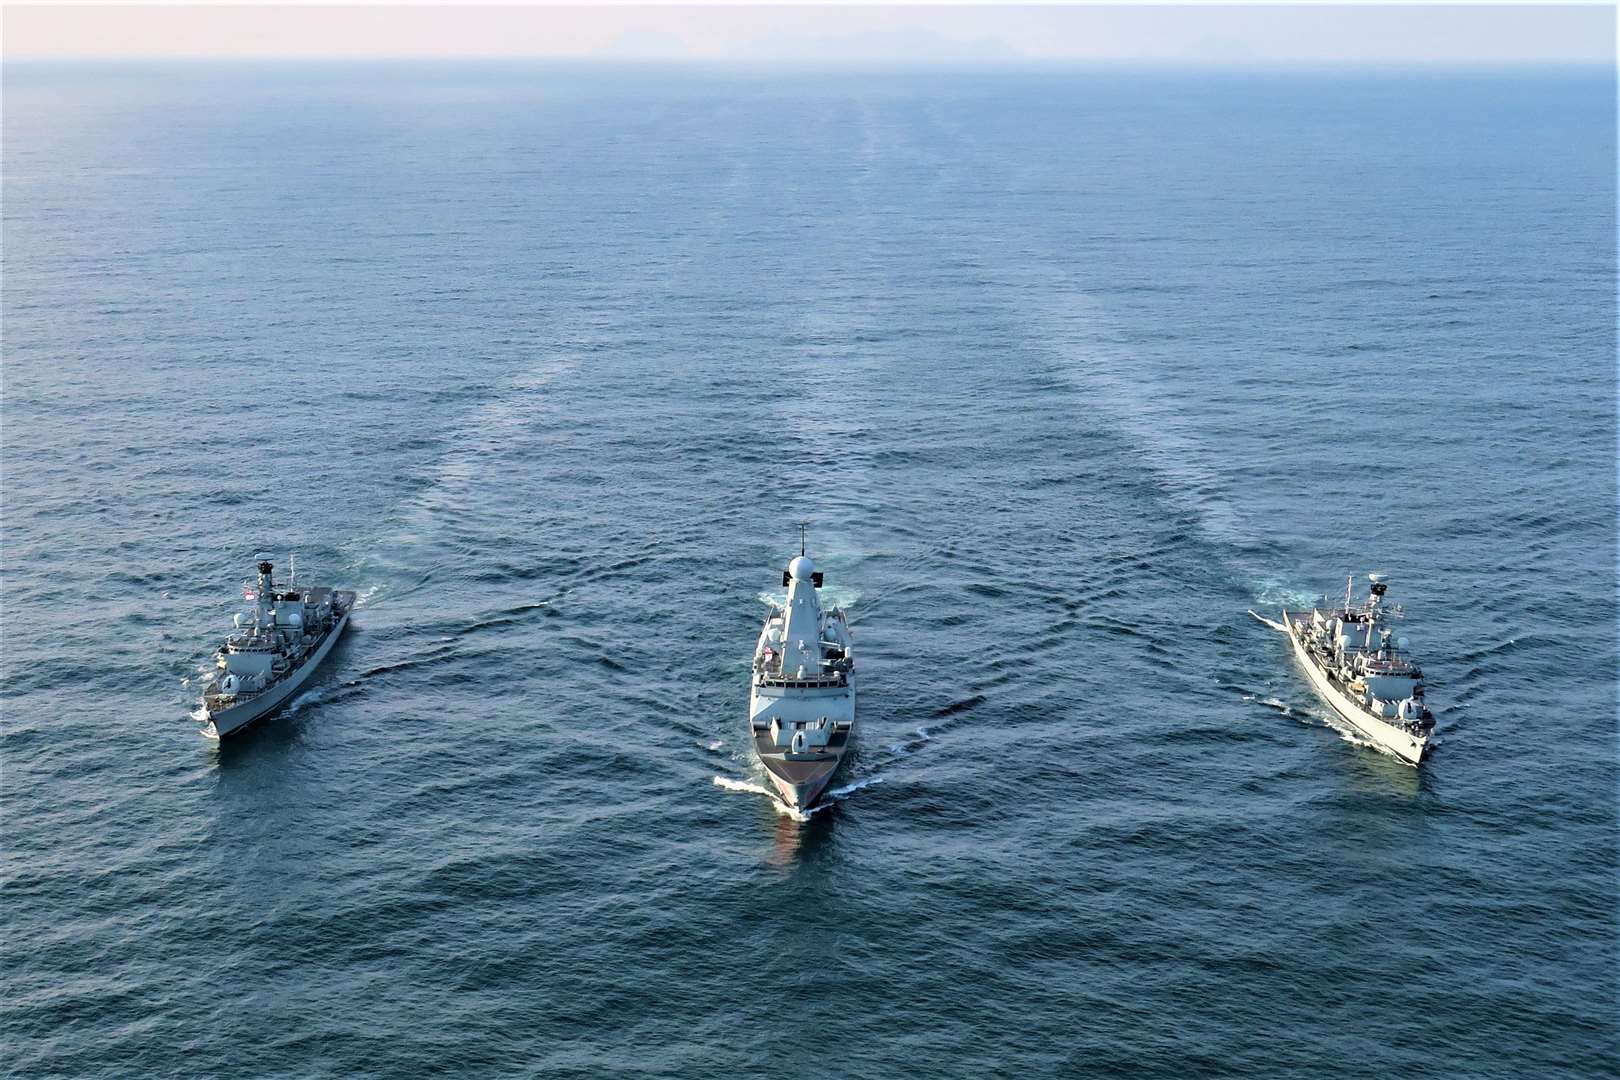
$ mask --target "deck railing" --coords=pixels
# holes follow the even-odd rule
[[[833,687],[847,685],[846,672],[834,672],[822,675],[786,676],[761,670],[758,674],[758,685],[791,688],[812,688]]]

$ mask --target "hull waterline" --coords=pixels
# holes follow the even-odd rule
[[[1335,685],[1311,658],[1300,635],[1294,616],[1284,610],[1283,627],[1289,638],[1295,659],[1307,675],[1318,694],[1351,729],[1377,747],[1415,767],[1425,759],[1429,750],[1429,738],[1413,735],[1402,728],[1384,722],[1358,705]]]
[[[248,700],[208,715],[207,721],[201,733],[211,739],[222,740],[244,732],[282,707],[310,681],[345,631],[351,617],[350,613],[345,613],[310,657],[294,674],[280,681],[269,689]]]
[[[814,782],[803,784],[794,784],[768,770],[767,771],[784,804],[796,810],[805,811],[813,807],[830,783],[830,776]]]
[[[806,761],[797,761],[786,759],[774,752],[767,739],[762,742],[756,738],[756,755],[783,803],[794,810],[807,811],[814,808],[842,770],[848,755],[848,741],[841,747],[835,757]]]

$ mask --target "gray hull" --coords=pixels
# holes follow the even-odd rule
[[[854,741],[856,680],[853,672],[846,672],[840,684],[817,688],[753,684],[750,695],[750,728],[756,756],[784,803],[798,811],[813,807],[844,764]],[[774,714],[801,721],[825,716],[833,722],[827,742],[796,753],[773,736],[770,719]]]
[[[210,712],[202,734],[220,739],[240,733],[285,704],[307,684],[345,630],[351,615],[345,612],[303,664],[267,689],[251,698],[221,710]]]
[[[785,804],[795,809],[804,810],[814,806],[844,763],[853,739],[853,729],[838,736],[839,742],[814,755],[794,755],[785,753],[774,742],[768,730],[754,732],[756,755]]]

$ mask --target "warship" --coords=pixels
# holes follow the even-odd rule
[[[814,805],[844,761],[855,730],[855,672],[847,617],[841,609],[823,609],[818,594],[824,579],[804,550],[801,536],[801,554],[790,562],[781,579],[788,592],[784,605],[769,612],[757,642],[752,667],[749,708],[751,733],[756,756],[787,806],[802,812]]]
[[[1427,756],[1434,727],[1434,716],[1425,704],[1422,670],[1406,656],[1407,639],[1392,642],[1393,632],[1385,622],[1401,615],[1400,609],[1381,605],[1389,584],[1379,574],[1369,574],[1369,591],[1364,601],[1353,601],[1354,578],[1348,579],[1343,603],[1332,609],[1315,608],[1308,613],[1283,610],[1281,624],[1255,616],[1289,636],[1296,657],[1319,693],[1349,726],[1380,748],[1415,766]]]
[[[257,577],[244,583],[244,599],[254,602],[252,611],[235,615],[235,628],[215,654],[215,670],[204,688],[201,708],[193,715],[203,722],[202,734],[215,740],[239,733],[281,706],[306,684],[347,627],[355,600],[355,592],[320,586],[297,586],[291,564],[287,583],[273,583],[271,562],[260,560]]]

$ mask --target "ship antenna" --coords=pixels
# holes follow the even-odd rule
[[[805,555],[805,532],[808,522],[800,522],[799,525],[801,532],[801,556]]]

